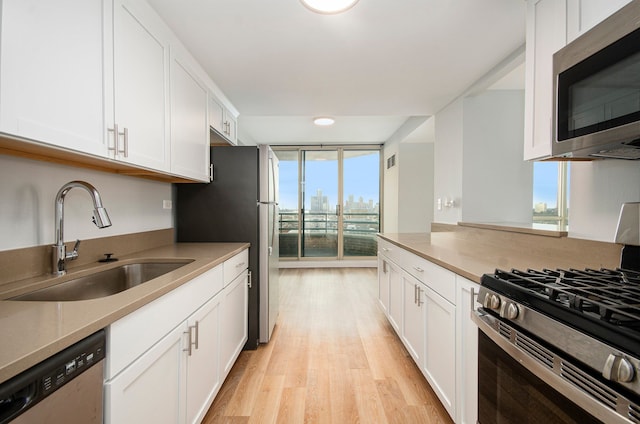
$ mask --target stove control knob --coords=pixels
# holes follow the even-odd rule
[[[517,306],[517,305],[511,302],[508,302],[504,304],[500,311],[500,317],[512,320],[517,318],[519,314],[519,310]]]
[[[635,376],[635,369],[629,360],[619,355],[609,354],[604,366],[602,376],[609,380],[622,383],[631,382]]]
[[[494,309],[498,309],[500,305],[501,301],[499,296],[495,294],[491,294],[487,293],[484,299],[483,306],[486,308]]]

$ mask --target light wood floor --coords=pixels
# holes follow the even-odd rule
[[[282,269],[280,279],[280,313],[271,342],[253,351],[243,351],[204,420],[204,424],[239,423],[452,423],[448,415],[388,323],[377,302],[377,275],[375,269],[353,269]]]

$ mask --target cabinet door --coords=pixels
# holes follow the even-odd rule
[[[403,318],[403,283],[399,266],[393,262],[388,261],[387,264],[389,276],[389,293],[388,318],[393,328],[394,328],[398,335],[401,335],[401,329]]]
[[[224,121],[224,114],[225,110],[221,103],[211,94],[209,94],[208,101],[208,106],[209,126],[224,136],[224,129],[223,131]]]
[[[456,363],[456,315],[456,307],[434,291],[427,287],[425,291],[426,323],[426,336],[425,371],[427,379],[451,417],[455,417]]]
[[[567,0],[567,43],[572,41],[587,31],[631,1],[632,0]]]
[[[221,385],[219,366],[220,331],[221,293],[210,300],[191,316],[187,322],[188,330],[191,334],[191,350],[187,357],[187,378],[186,405],[187,423],[197,423],[201,421],[211,404]]]
[[[225,134],[228,139],[233,145],[237,145],[237,121],[235,117],[227,110],[225,110],[225,120],[226,130]]]
[[[103,27],[107,24],[101,0],[61,0],[53,2],[34,0],[6,0],[1,2],[0,73],[0,131],[19,136],[86,153],[103,156],[107,154],[103,126]]]
[[[172,48],[171,69],[171,173],[202,181],[209,182],[209,130],[207,122],[207,91],[192,70],[193,66],[191,57],[179,47]]]
[[[186,330],[184,325],[180,325],[114,378],[105,383],[105,424],[137,423],[172,424],[184,422],[184,400],[183,396],[186,380],[185,367],[186,363],[184,349],[183,334]]]
[[[426,310],[424,302],[424,295],[426,287],[418,280],[414,277],[404,272],[402,278],[402,283],[404,287],[403,303],[404,311],[402,330],[402,338],[407,349],[420,369],[424,369],[425,335],[425,328]]]
[[[527,7],[526,52],[525,109],[525,131],[524,160],[543,158],[550,156],[553,138],[552,131],[553,85],[552,55],[566,44],[566,0],[528,0]]]
[[[460,424],[475,424],[477,420],[478,366],[477,358],[478,350],[478,330],[471,318],[472,311],[475,307],[475,301],[471,297],[472,288],[477,293],[479,285],[460,276],[456,276],[457,295],[456,300],[456,403],[457,407],[456,414],[456,422]]]
[[[168,171],[170,167],[169,156],[170,152],[169,135],[169,33],[163,22],[147,4],[138,0],[115,0],[114,9],[113,44],[113,108],[106,107],[108,111],[113,110],[114,116],[109,123],[109,129],[113,130],[116,123],[119,132],[115,146],[117,150],[116,158],[129,163],[157,170]],[[114,134],[110,138],[110,147],[114,147]]]
[[[224,289],[221,310],[221,329],[220,360],[222,376],[226,377],[247,340],[248,334],[248,275],[246,272],[239,276],[230,284]]]
[[[389,294],[389,268],[387,260],[382,256],[378,256],[378,299],[383,311],[384,311],[385,315],[388,315]]]

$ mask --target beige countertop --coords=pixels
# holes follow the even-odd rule
[[[493,273],[496,268],[507,270],[513,269],[574,268],[615,268],[619,262],[620,246],[610,243],[571,239],[563,237],[523,234],[515,231],[511,232],[483,230],[472,230],[465,232],[449,231],[426,233],[381,233],[380,237],[419,256],[424,258],[470,280],[479,283],[482,275],[486,273]]]
[[[110,324],[221,263],[249,247],[249,243],[179,243],[143,251],[120,257],[121,263],[127,260],[156,259],[164,260],[179,259],[193,259],[193,261],[173,271],[135,287],[114,295],[98,299],[64,302],[33,302],[0,300],[0,382],[7,380],[61,350]],[[4,299],[41,286],[43,280],[50,279],[41,277],[22,281],[19,285],[2,285],[0,299]],[[68,274],[80,276],[88,272],[117,266],[118,262],[101,265],[93,264],[74,270]]]

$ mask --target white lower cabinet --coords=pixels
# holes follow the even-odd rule
[[[205,273],[114,323],[108,329],[108,352],[105,375],[105,391],[104,420],[106,424],[131,424],[144,422],[192,424],[201,422],[245,343],[247,335],[247,270],[238,270],[239,275],[224,288],[223,264]]]
[[[423,369],[425,357],[424,358],[425,347],[426,309],[423,294],[426,288],[419,280],[403,271],[402,274],[402,285],[404,290],[403,297],[403,304],[404,318],[402,322],[402,331],[401,336],[408,351],[420,368]]]
[[[389,321],[449,414],[458,423],[475,423],[477,415],[477,328],[471,319],[471,311],[475,304],[471,299],[471,289],[478,288],[477,284],[396,246],[387,246],[386,250],[379,250],[378,270],[379,300]],[[402,266],[391,260],[388,255],[393,250],[395,258]],[[385,299],[389,299],[385,310]],[[389,243],[383,240],[381,246]]]
[[[225,378],[231,369],[237,357],[248,339],[248,276],[246,272],[237,277],[224,289],[223,296],[221,316],[221,325],[220,361],[222,374]],[[241,318],[238,311],[245,311]]]
[[[192,423],[201,422],[220,388],[222,380],[220,373],[220,330],[222,302],[224,293],[216,295],[187,320],[187,342],[191,345],[186,347],[187,351],[186,384],[186,423]]]
[[[169,333],[153,347],[116,377],[105,383],[105,423],[133,424],[146,422],[159,424],[166,423],[184,423],[183,400],[183,394],[185,390],[185,372],[183,326],[179,326]]]
[[[477,357],[478,345],[478,329],[471,317],[472,310],[476,308],[475,296],[472,301],[472,289],[476,295],[479,285],[461,276],[456,276],[456,353],[456,397],[457,403],[456,422],[460,424],[473,424],[477,423],[478,391],[478,361]]]
[[[456,306],[451,303],[434,291],[427,287],[423,297],[426,311],[426,346],[424,371],[427,379],[447,411],[452,417],[456,417],[456,364],[455,360],[456,354]]]
[[[389,293],[389,273],[387,261],[386,259],[379,255],[378,258],[378,268],[380,271],[378,274],[378,297],[379,303],[384,313],[388,315]]]
[[[403,322],[403,284],[399,265],[389,261],[387,264],[387,270],[389,274],[388,282],[389,288],[389,303],[387,316],[392,326],[399,335],[401,334],[401,329]]]

